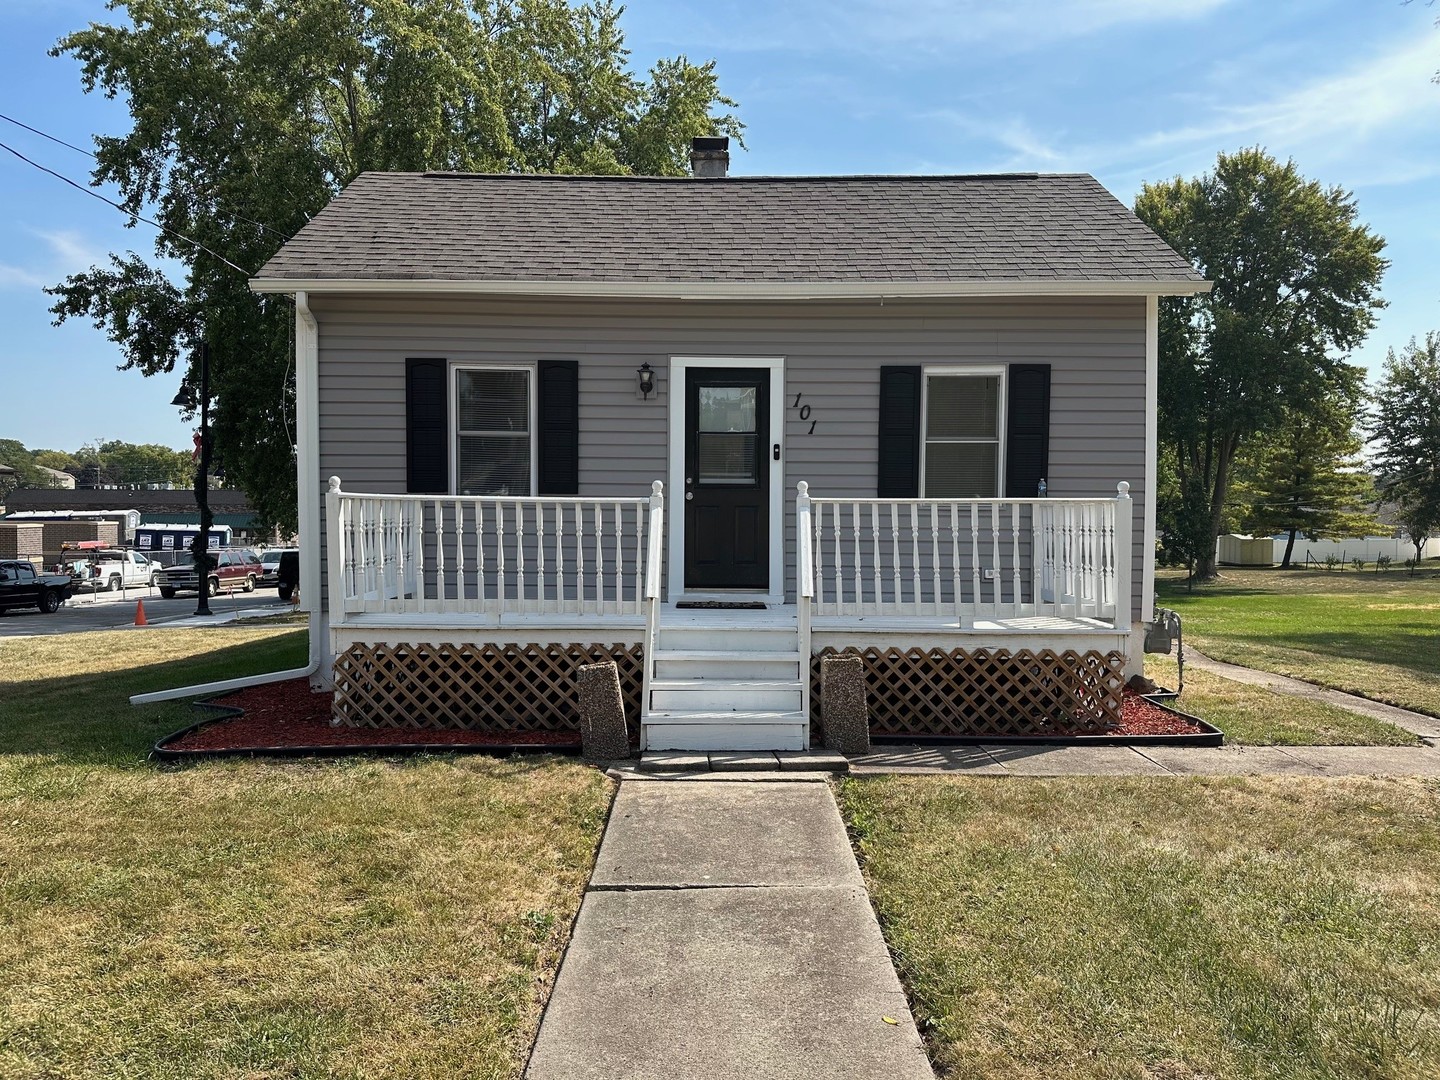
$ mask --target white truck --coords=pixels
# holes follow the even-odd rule
[[[155,584],[161,568],[140,552],[122,549],[85,547],[78,549],[65,549],[62,553],[62,562],[70,572],[75,589],[85,588],[97,591],[117,591],[123,588],[148,587]]]

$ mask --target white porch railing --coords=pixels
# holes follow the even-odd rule
[[[347,493],[341,490],[339,477],[331,477],[327,498],[327,533],[332,622],[342,622],[345,614],[370,612],[498,615],[502,613],[644,615],[649,563],[658,560],[658,538],[646,534],[657,525],[651,499],[465,497]]]
[[[814,615],[929,616],[951,618],[1051,616],[1097,618],[1129,630],[1131,579],[1131,503],[1128,483],[1120,483],[1115,499],[1027,499],[911,500],[827,499],[810,495],[803,484],[797,500],[797,523],[810,519],[796,534],[808,538],[809,566],[813,575]]]

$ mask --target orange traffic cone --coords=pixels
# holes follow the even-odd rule
[[[148,625],[143,605],[143,600],[138,600],[134,623],[135,626],[144,626]]]

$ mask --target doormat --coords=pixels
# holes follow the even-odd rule
[[[730,610],[766,610],[767,605],[763,602],[755,601],[721,601],[709,600],[707,601],[680,601],[674,606],[678,609],[707,609]]]

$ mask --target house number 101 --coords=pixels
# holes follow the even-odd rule
[[[814,434],[817,422],[811,419],[811,406],[807,404],[801,405],[802,394],[797,392],[792,408],[798,409],[799,413],[799,417],[802,422],[810,419],[810,427],[805,434]]]

